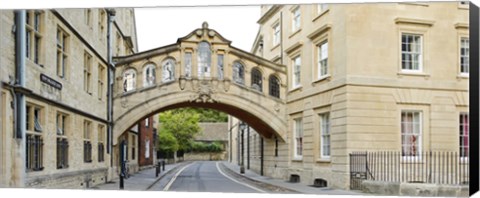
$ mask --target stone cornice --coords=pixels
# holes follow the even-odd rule
[[[469,29],[469,24],[467,23],[459,23],[461,22],[457,23],[454,25],[455,29]]]
[[[326,24],[317,29],[313,32],[308,35],[307,37],[312,40],[313,39],[315,38],[324,32],[329,30],[330,28],[331,30],[331,24]]]
[[[436,22],[431,20],[418,19],[406,18],[399,17],[394,20],[396,24],[414,24],[418,25],[433,26],[433,24]]]
[[[262,25],[272,17],[282,6],[283,5],[273,5],[257,22],[258,24]]]

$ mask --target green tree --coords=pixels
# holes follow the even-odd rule
[[[199,124],[199,117],[200,117],[198,113],[181,110],[171,110],[163,112],[159,116],[159,120],[160,124],[159,131],[160,134],[165,133],[169,133],[174,136],[178,143],[178,150],[186,150],[189,148],[191,141],[193,141],[194,136],[201,131]]]
[[[179,148],[179,145],[177,140],[174,136],[174,135],[167,131],[165,131],[160,133],[159,132],[159,136],[157,144],[158,146],[158,150],[164,153],[172,153],[176,152]]]

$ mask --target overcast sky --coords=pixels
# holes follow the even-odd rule
[[[214,29],[225,38],[232,41],[232,45],[246,51],[250,51],[259,27],[257,22],[260,17],[260,6],[214,6],[210,7],[167,7],[145,8],[136,8],[135,13],[139,51],[143,51],[171,44],[176,42],[178,38],[185,36],[197,28],[200,28],[204,21],[208,22],[209,28]]]

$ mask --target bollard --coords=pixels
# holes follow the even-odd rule
[[[155,177],[158,177],[160,169],[159,165],[157,164],[155,168],[156,168],[155,175]]]
[[[162,161],[162,170],[165,171],[165,161]]]
[[[119,187],[122,191],[124,188],[124,179],[123,174],[120,174],[120,182],[119,186],[120,185]]]

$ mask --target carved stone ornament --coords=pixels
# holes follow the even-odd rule
[[[201,103],[199,102],[208,103],[212,103],[217,102],[217,101],[214,96],[215,92],[215,88],[212,85],[211,81],[209,80],[200,80],[193,88],[196,93],[190,97],[190,102],[194,102]]]
[[[124,97],[122,98],[120,103],[121,103],[122,108],[128,108],[129,104],[128,106],[128,101],[126,97]]]

